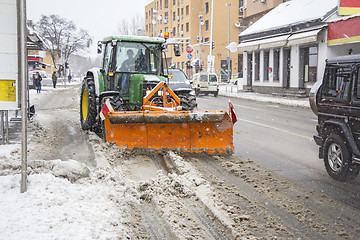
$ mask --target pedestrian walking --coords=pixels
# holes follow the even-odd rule
[[[56,72],[55,70],[52,75],[53,87],[54,88],[56,88],[57,81],[57,77]]]
[[[68,77],[68,81],[70,84],[72,77],[69,73]]]
[[[34,81],[35,87],[37,91],[37,93],[41,93],[41,84],[42,78],[39,73],[40,72],[36,72],[35,76],[34,77]]]

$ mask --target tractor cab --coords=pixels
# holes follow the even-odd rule
[[[148,91],[152,89],[161,81],[165,81],[166,79],[163,73],[163,63],[162,52],[165,39],[157,38],[138,37],[134,36],[123,36],[119,37],[109,37],[98,43],[98,51],[99,53],[103,52],[103,61],[101,71],[103,78],[101,83],[100,81],[100,92],[104,92],[105,95],[108,92],[117,92],[123,101],[127,101],[132,107],[142,104],[142,99],[146,93]]]

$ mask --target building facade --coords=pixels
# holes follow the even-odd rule
[[[239,21],[242,17],[241,7],[243,7],[243,1],[235,0],[220,1],[214,0],[214,14],[213,35],[214,49],[210,43],[211,35],[211,18],[212,0],[154,0],[145,7],[145,31],[147,36],[163,36],[164,32],[170,32],[171,41],[180,42],[181,57],[175,57],[173,50],[173,46],[169,46],[167,52],[168,65],[171,65],[184,71],[191,74],[199,70],[199,58],[201,58],[200,62],[202,67],[202,71],[207,71],[208,67],[207,58],[211,51],[215,58],[214,67],[214,72],[224,78],[227,73],[227,64],[228,50],[225,48],[228,44],[228,27],[230,27],[230,42],[238,42],[238,37],[240,29]],[[239,69],[242,71],[242,56],[238,53],[230,53],[230,60],[231,72],[233,76],[238,75]],[[185,49],[189,43],[193,46],[192,58],[190,59]],[[186,67],[187,60],[191,62],[192,68],[190,72]],[[201,35],[201,48],[199,45],[198,36]],[[228,24],[229,11],[230,9],[230,24]],[[232,6],[226,6],[225,3],[230,3]],[[199,25],[201,20],[204,25]]]
[[[243,85],[257,92],[285,94],[291,92],[297,95],[301,94],[305,96],[309,91],[316,81],[321,80],[324,71],[325,63],[325,59],[330,55],[327,45],[327,22],[336,16],[338,0],[315,0],[309,1],[297,0],[293,0],[281,4],[277,7],[269,12],[264,16],[239,35],[240,43],[237,50],[243,51],[244,71]]]

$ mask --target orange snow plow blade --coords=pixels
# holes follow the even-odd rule
[[[104,120],[106,138],[108,142],[114,142],[121,147],[125,147],[131,149],[136,148],[157,149],[155,150],[170,149],[179,150],[184,152],[197,153],[220,154],[231,154],[234,152],[233,139],[233,124],[227,112],[223,111],[158,111],[119,112],[108,113],[108,117]]]

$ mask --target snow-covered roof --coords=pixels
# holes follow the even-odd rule
[[[286,2],[279,5],[264,16],[240,34],[240,36],[243,36],[266,31],[297,24],[319,19],[323,20],[327,17],[329,13],[335,12],[339,2],[339,0],[293,0]]]

